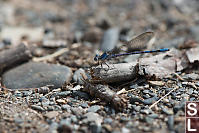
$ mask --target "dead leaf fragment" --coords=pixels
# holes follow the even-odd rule
[[[186,50],[186,55],[190,63],[194,63],[195,61],[199,61],[199,47],[195,48],[192,48],[187,51]]]

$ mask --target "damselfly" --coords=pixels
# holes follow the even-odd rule
[[[162,49],[153,50],[145,51],[135,51],[127,53],[115,54],[112,53],[112,51],[107,51],[100,55],[96,54],[96,57],[95,55],[94,60],[99,62],[100,61],[104,62],[105,61],[116,57],[128,55],[139,54],[145,53],[149,53],[164,52],[165,52],[170,50],[168,48],[164,48]],[[123,40],[122,42],[127,45],[131,45],[135,47],[142,47],[148,43],[154,35],[154,32],[150,31],[149,32],[145,32],[137,36],[129,41],[125,41]]]

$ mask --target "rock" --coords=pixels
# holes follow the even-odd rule
[[[56,118],[54,117],[58,116],[59,112],[58,114],[58,111],[49,111],[51,112],[47,112],[44,116],[49,119]]]
[[[130,130],[128,128],[124,127],[122,127],[122,133],[130,133]]]
[[[158,48],[169,48],[173,47],[178,48],[179,46],[180,45],[184,43],[185,39],[184,37],[179,37],[175,38],[171,40],[168,41],[168,40],[161,44],[156,47]]]
[[[63,92],[58,92],[51,96],[51,98],[55,97],[56,98],[65,98],[72,93],[69,91],[61,91]]]
[[[60,111],[61,110],[61,106],[57,105],[54,105],[53,108],[54,111]]]
[[[74,115],[72,115],[70,116],[71,122],[76,123],[78,122],[78,120],[76,116]]]
[[[82,41],[92,42],[90,43],[95,43],[100,42],[100,41],[102,38],[102,33],[101,29],[97,28],[92,28],[88,30],[84,35],[82,39],[84,40]]]
[[[150,85],[155,86],[164,86],[165,84],[165,82],[161,81],[148,81]]]
[[[56,131],[58,127],[59,126],[57,122],[54,122],[50,124],[48,131],[50,133],[57,133],[57,131]]]
[[[31,95],[33,93],[30,91],[22,91],[23,97],[26,97]]]
[[[20,42],[23,37],[28,37],[26,38],[30,41],[36,42],[37,41],[41,41],[43,37],[44,33],[43,32],[43,28],[39,27],[34,28],[26,27],[3,27],[2,31],[0,33],[1,38],[5,39],[9,39],[11,40],[13,44],[17,44],[20,43]]]
[[[170,131],[174,129],[174,117],[175,116],[172,115],[168,116],[168,123],[167,121],[168,127]]]
[[[155,119],[159,117],[159,115],[154,113],[147,116],[154,119]]]
[[[73,76],[73,80],[79,84],[81,85],[85,83],[81,80],[83,79],[81,74],[86,75],[85,71],[83,71],[85,70],[81,68],[76,71],[75,72]]]
[[[57,131],[60,133],[72,133],[72,130],[70,126],[71,126],[71,124],[68,120],[64,119],[63,118],[60,122],[59,127],[58,125]]]
[[[145,94],[149,94],[150,92],[150,90],[143,90],[144,95]]]
[[[190,90],[189,88],[187,93],[190,95],[192,94],[194,90],[192,89],[194,88],[190,88]]]
[[[89,112],[85,114],[84,117],[86,118],[83,119],[84,123],[93,122],[95,122],[98,126],[101,125],[102,121],[103,121],[103,117],[96,113],[92,112]]]
[[[139,112],[141,108],[141,106],[132,105],[132,109],[136,111],[137,112]]]
[[[113,49],[117,44],[117,42],[119,38],[119,29],[117,28],[112,28],[110,29],[109,29],[105,32],[103,36],[103,40],[101,46],[101,50],[104,51],[109,51]]]
[[[41,111],[42,112],[46,110],[40,106],[36,105],[31,105],[31,108],[35,110]]]
[[[199,25],[195,26],[192,26],[190,29],[190,31],[192,35],[196,41],[199,41],[199,35],[198,37],[199,33]]]
[[[142,103],[142,101],[139,97],[133,96],[134,97],[130,97],[130,103],[133,104],[136,102],[141,103]]]
[[[142,101],[145,105],[150,105],[157,101],[158,99],[158,97],[154,96],[154,97],[146,99]]]
[[[149,124],[151,124],[152,121],[154,121],[152,117],[147,117],[149,116],[145,117],[144,116],[144,121]]]
[[[190,73],[192,74],[186,74],[183,76],[182,77],[183,79],[190,80],[195,80],[199,79],[199,75],[195,73]]]
[[[91,133],[101,133],[102,127],[95,124],[91,124],[89,127],[89,128],[91,131]]]
[[[136,55],[128,55],[128,56],[124,58],[124,62],[129,63],[129,62],[133,62],[137,61],[137,59],[141,56],[138,54],[134,54]]]
[[[66,104],[66,101],[63,99],[58,99],[55,101],[59,104]]]
[[[88,103],[84,103],[80,104],[80,106],[84,108],[88,108]]]
[[[72,96],[77,97],[78,97],[85,100],[89,100],[89,95],[87,93],[77,90],[79,91],[73,91]]]
[[[36,88],[48,85],[53,85],[52,89],[53,88],[57,88],[61,87],[64,83],[68,83],[71,79],[72,74],[72,70],[69,67],[65,66],[57,65],[53,64],[39,63],[34,62],[30,62],[21,65],[8,71],[3,74],[2,79],[2,84],[8,88],[14,89],[21,88]]]
[[[141,108],[140,113],[149,115],[150,113],[151,115],[152,111],[151,109],[142,109]]]
[[[80,107],[72,107],[71,110],[73,114],[77,116],[82,116],[80,115],[84,114],[84,110]]]
[[[42,46],[45,47],[50,48],[54,48],[67,47],[67,43],[66,40],[43,40]]]
[[[168,115],[173,115],[173,110],[169,108],[167,108],[163,106],[161,106],[162,112]]]
[[[98,105],[93,105],[95,106],[92,106],[88,108],[88,112],[94,112],[94,113],[101,109],[102,108]]]
[[[67,104],[65,104],[61,106],[62,110],[66,110],[68,113],[71,107]]]
[[[111,118],[105,118],[104,121],[104,123],[111,124],[113,121],[113,119]]]

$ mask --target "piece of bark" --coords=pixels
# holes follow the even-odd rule
[[[119,95],[115,94],[117,93],[115,92],[108,87],[108,85],[94,84],[90,84],[89,82],[85,81],[85,88],[84,86],[83,91],[84,91],[88,93],[93,97],[96,97],[103,101],[104,101],[112,106],[117,110],[119,111],[123,111],[127,106],[127,100],[123,97]]]
[[[188,61],[186,58],[185,54],[182,54],[184,53],[175,49],[171,49],[170,51],[165,53],[159,54],[158,55],[147,58],[141,58],[139,61],[139,72],[138,70],[139,75],[143,75],[149,77],[149,78],[154,76],[157,78],[163,78],[168,76],[171,74],[177,72],[175,71],[180,71],[184,69],[188,66]]]
[[[15,66],[22,63],[27,61],[32,58],[32,56],[28,46],[26,43],[22,43],[16,47],[10,48],[12,49],[5,50],[0,52],[0,75],[6,70]]]
[[[133,63],[129,63],[111,64],[105,64],[95,67],[94,67],[90,69],[90,73],[91,79],[89,79],[89,82],[96,83],[113,83],[117,82],[128,81],[134,79],[137,74],[136,66],[137,62],[131,62]]]
[[[194,63],[195,61],[199,61],[199,47],[195,48],[192,48],[186,51],[186,54],[188,59],[190,63]]]

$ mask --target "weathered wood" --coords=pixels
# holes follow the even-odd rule
[[[96,84],[98,85],[94,84],[90,84],[89,82],[85,81],[85,88],[84,86],[83,91],[87,92],[88,93],[93,97],[94,97],[98,98],[114,107],[116,110],[120,111],[124,111],[125,108],[127,108],[127,102],[126,98],[121,95],[119,95],[108,87],[108,85]]]
[[[89,82],[94,83],[112,83],[126,81],[133,80],[137,75],[137,70],[136,68],[137,62],[133,62],[131,63],[110,64],[103,64],[101,68],[101,66],[94,67],[90,69],[91,80],[90,78],[89,81]]]
[[[32,56],[28,46],[26,43],[21,43],[21,44],[17,46],[10,49],[6,50],[0,52],[0,75],[6,70],[15,66],[22,63],[27,61],[32,58]]]

